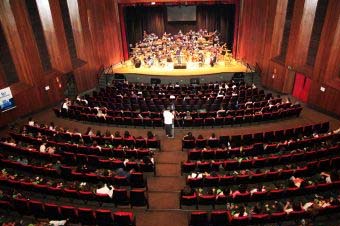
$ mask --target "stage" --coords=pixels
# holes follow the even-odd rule
[[[174,69],[174,65],[170,64],[162,67],[154,65],[150,67],[143,65],[139,68],[136,68],[130,61],[126,61],[121,64],[110,67],[110,73],[115,74],[122,74],[126,75],[130,74],[151,76],[164,77],[184,77],[197,76],[201,76],[231,73],[242,72],[247,72],[247,67],[241,63],[235,60],[231,60],[233,61],[227,63],[223,62],[218,62],[212,67],[208,64],[206,64],[199,66],[193,63],[191,64],[186,64],[186,69]]]

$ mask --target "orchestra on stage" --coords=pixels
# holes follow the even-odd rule
[[[231,51],[227,49],[227,45],[220,42],[219,33],[216,31],[212,33],[202,29],[198,31],[190,31],[184,34],[183,34],[181,30],[177,34],[173,35],[165,32],[161,37],[159,37],[153,33],[148,34],[145,30],[143,36],[143,40],[135,44],[135,48],[130,44],[130,55],[132,64],[137,68],[141,67],[141,66],[150,68],[154,66],[161,67],[169,67],[184,66],[184,68],[197,68],[205,65],[209,65],[212,67],[218,62],[226,62],[232,59]]]

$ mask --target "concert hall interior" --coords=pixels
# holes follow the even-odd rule
[[[340,47],[340,0],[0,0],[0,225],[81,225],[160,226],[299,225],[303,226],[340,225]]]

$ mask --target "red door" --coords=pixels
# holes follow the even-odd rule
[[[311,79],[308,77],[302,74],[298,73],[296,73],[295,77],[295,81],[292,95],[296,98],[304,102],[307,102],[309,92],[311,84]]]

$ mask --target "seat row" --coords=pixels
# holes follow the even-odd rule
[[[310,136],[314,133],[321,134],[328,132],[330,127],[329,122],[325,122],[321,123],[316,124],[297,127],[284,130],[269,131],[256,133],[252,134],[236,135],[227,136],[222,134],[219,138],[213,139],[205,139],[207,138],[199,139],[188,140],[182,139],[182,149],[202,148],[208,147],[215,148],[220,147],[223,145],[228,146],[228,142],[235,146],[239,146],[243,145],[243,146],[261,142],[276,142],[283,141],[287,139],[296,138],[302,136]]]
[[[151,91],[175,91],[176,93],[180,93],[177,91],[192,91],[193,89],[198,90],[204,90],[213,91],[213,90],[217,91],[221,89],[234,90],[241,90],[251,88],[253,91],[258,89],[250,84],[245,84],[244,80],[236,81],[231,80],[229,81],[223,81],[216,83],[212,83],[194,84],[196,85],[190,84],[157,84],[157,85],[145,83],[129,83],[127,84],[115,81],[109,86],[100,89],[101,92],[105,92],[109,93],[114,92],[117,90],[130,91],[146,91],[144,90]],[[101,94],[95,91],[94,90],[93,95],[96,96]]]
[[[173,105],[178,112],[185,111],[189,111],[194,112],[200,109],[205,109],[208,114],[196,115],[201,117],[205,116],[209,116],[210,112],[215,112],[221,109],[221,107],[226,110],[225,115],[229,114],[230,115],[235,116],[247,113],[253,113],[259,111],[263,108],[263,112],[265,112],[269,109],[277,110],[279,108],[285,109],[293,105],[290,102],[286,103],[282,103],[282,98],[275,98],[267,100],[264,95],[257,98],[251,103],[247,103],[246,100],[238,100],[239,98],[235,96],[227,99],[222,97],[212,98],[213,97],[199,99],[198,97],[189,101],[190,100],[183,100],[179,101],[170,99],[155,100],[151,99],[147,102],[144,98],[140,100],[136,99],[129,99],[125,101],[119,98],[110,98],[106,101],[102,101],[90,100],[86,106],[76,104],[70,105],[68,109],[88,114],[97,114],[99,110],[95,107],[105,107],[107,108],[102,110],[109,116],[119,117],[137,117],[136,113],[151,112],[157,112],[150,115],[149,116],[154,118],[167,107]],[[271,96],[267,98],[272,98]]]
[[[71,152],[64,151],[59,154],[51,154],[38,152],[36,149],[26,148],[15,146],[7,145],[9,144],[0,143],[0,152],[8,154],[17,154],[21,156],[26,156],[32,158],[48,160],[61,161],[65,166],[83,164],[88,164],[95,168],[109,169],[113,169],[115,170],[121,168],[129,172],[132,169],[142,172],[151,172],[155,173],[155,166],[152,162],[148,163],[141,161],[133,160],[135,161],[125,161],[128,155],[123,155],[123,159],[114,159],[112,160],[108,159],[104,159],[96,155],[78,154]]]
[[[323,143],[329,142],[334,143],[338,142],[340,139],[340,135],[331,133],[310,137],[306,137],[301,139],[297,139],[276,143],[263,143],[261,142],[252,144],[248,146],[237,146],[231,147],[231,145],[221,145],[225,148],[209,149],[204,148],[202,149],[189,149],[190,155],[194,155],[194,158],[202,156],[202,158],[206,158],[210,157],[220,159],[227,155],[227,157],[234,156],[253,156],[273,153],[286,150],[289,151],[306,148],[308,147],[319,146]],[[211,142],[217,141],[215,140],[211,139]],[[190,141],[194,143],[194,139]],[[189,144],[189,141],[184,143]],[[199,138],[197,142],[200,142]],[[188,145],[184,147],[189,147]]]
[[[34,155],[34,154],[42,157],[47,156],[45,157],[51,156],[56,159],[59,159],[67,153],[70,154],[70,152],[81,159],[83,155],[87,159],[89,154],[94,158],[104,157],[124,159],[128,158],[142,159],[145,157],[152,157],[152,152],[147,149],[138,149],[112,148],[103,148],[83,146],[74,145],[66,143],[56,143],[52,141],[47,141],[47,145],[50,145],[55,147],[59,147],[61,151],[56,154],[51,154],[39,152],[37,149],[20,147],[21,146],[13,146],[9,144],[3,143],[5,142],[0,142],[0,147],[6,150],[11,150],[11,151],[23,154],[26,153]],[[34,138],[31,139],[26,136],[22,139],[15,135],[16,140],[21,140],[27,143],[33,143],[40,146],[43,142],[42,140],[37,140]]]
[[[175,86],[164,86],[145,84],[141,85],[137,83],[127,86],[115,83],[105,88],[101,88],[98,93],[98,91],[93,91],[92,95],[93,97],[110,96],[117,96],[115,95],[120,94],[128,96],[140,95],[144,97],[153,96],[151,97],[164,96],[169,98],[169,95],[173,94],[177,96],[187,96],[194,97],[198,92],[202,95],[207,95],[212,93],[223,92],[229,94],[233,92],[236,92],[244,96],[248,96],[252,94],[264,94],[264,90],[259,90],[251,85],[246,84],[242,81],[238,83],[231,83],[225,82],[217,84],[206,84],[191,86],[193,85],[188,86],[184,84]]]
[[[173,97],[176,99],[170,98],[146,98],[142,97],[128,98],[121,98],[116,96],[121,94],[119,94],[112,96],[88,97],[86,107],[98,107],[96,106],[105,107],[111,110],[128,110],[135,111],[139,110],[144,111],[161,111],[163,108],[174,104],[179,111],[186,110],[200,109],[204,108],[208,111],[217,111],[222,107],[227,110],[233,110],[237,105],[237,109],[245,109],[249,107],[259,108],[267,106],[269,101],[274,105],[281,102],[281,98],[273,99],[271,94],[264,95],[253,95],[247,96],[229,95],[216,97],[217,93],[215,94],[209,94],[205,96],[197,96],[193,98],[187,97]],[[85,109],[89,114],[95,110],[88,109]],[[76,102],[80,105],[83,103]],[[248,100],[252,102],[247,103]]]
[[[245,159],[241,161],[231,159],[227,160],[205,161],[196,161],[182,162],[181,165],[182,173],[189,173],[197,170],[200,172],[205,172],[218,171],[221,166],[222,166],[224,170],[229,171],[244,169],[258,168],[271,167],[277,165],[284,165],[304,161],[310,161],[315,159],[319,159],[331,156],[338,155],[340,152],[340,147],[339,145],[328,148],[321,149],[317,151],[300,152],[294,153],[288,153],[280,155],[272,155],[268,157],[261,157],[249,159]]]
[[[275,120],[283,118],[294,117],[294,116],[299,117],[303,107],[298,107],[296,108],[290,108],[279,111],[272,112],[268,112],[261,114],[255,114],[232,116],[230,115],[225,117],[207,118],[198,118],[187,120],[180,118],[175,118],[175,127],[210,127],[219,126],[221,127],[226,126],[239,125],[243,123],[248,123]],[[95,114],[88,114],[78,111],[61,111],[54,107],[54,111],[57,117],[69,118],[81,121],[86,121],[103,123],[121,125],[137,126],[152,127],[163,127],[163,118],[142,118],[120,117],[115,117],[109,116],[103,117],[99,117]]]
[[[121,148],[123,147],[118,148],[102,147],[101,148],[92,146],[88,146],[61,142],[57,142],[52,140],[47,140],[46,142],[48,146],[57,147],[64,152],[68,152],[88,155],[101,156],[113,158],[132,158],[141,159],[146,156],[151,156],[152,154],[150,150],[146,149],[136,149],[138,150],[127,148]],[[11,133],[11,136],[17,141],[21,141],[38,146],[39,146],[46,141],[32,137],[19,134]],[[1,142],[0,144],[5,148],[10,148],[10,145],[7,145]],[[20,149],[20,147],[17,148]]]
[[[0,208],[11,211],[16,211],[23,215],[32,215],[38,218],[47,218],[53,220],[68,219],[68,222],[75,223],[80,223],[88,225],[96,225],[107,226],[111,225],[118,226],[135,226],[136,222],[133,212],[120,211],[112,212],[111,210],[103,209],[98,209],[94,210],[90,208],[76,207],[75,206],[57,205],[57,204],[48,202],[44,203],[40,201],[36,200],[32,200],[24,198],[14,198],[7,201],[0,200]]]
[[[167,107],[174,105],[176,110],[180,112],[192,111],[193,118],[199,117],[203,118],[216,115],[216,112],[222,108],[226,110],[225,112],[218,112],[223,116],[229,115],[234,116],[245,114],[252,114],[263,109],[265,113],[270,104],[274,111],[280,106],[285,109],[292,105],[289,103],[282,103],[282,98],[270,99],[272,95],[267,95],[253,96],[248,99],[252,99],[251,102],[236,96],[226,97],[211,97],[211,94],[209,98],[197,97],[187,99],[177,98],[176,100],[164,98],[159,99],[155,98],[134,98],[126,99],[107,97],[100,97],[101,100],[89,100],[87,105],[83,105],[78,102],[68,108],[75,111],[80,111],[87,114],[98,114],[98,109],[94,107],[102,106],[108,109],[103,109],[108,116],[119,117],[130,117],[135,118],[140,114],[144,117],[156,118],[160,116],[160,112]],[[207,112],[195,112],[200,109],[205,109]]]
[[[184,206],[189,206],[194,207],[198,210],[200,206],[212,206],[214,210],[216,205],[225,205],[228,203],[254,202],[268,200],[276,200],[286,198],[290,198],[294,196],[301,196],[307,194],[311,194],[317,192],[324,192],[334,190],[338,190],[340,187],[340,181],[336,181],[332,183],[322,183],[314,185],[308,185],[304,187],[300,188],[296,187],[283,189],[278,189],[267,191],[256,192],[252,193],[248,192],[241,193],[234,196],[232,195],[217,195],[213,194],[209,195],[199,195],[195,193],[192,195],[184,195],[181,192],[180,203],[180,209]]]
[[[81,137],[85,144],[91,144],[95,141],[100,145],[106,144],[110,144],[114,147],[121,146],[126,146],[138,148],[160,148],[160,140],[153,138],[148,139],[146,138],[139,138],[141,137],[136,138],[132,137],[128,138],[120,137],[104,137],[92,135],[92,136],[84,134],[75,134],[63,132],[60,132],[46,128],[42,128],[34,126],[25,125],[28,131],[34,133],[40,132],[41,134],[46,135],[51,139],[57,136],[61,139],[68,142],[74,142],[78,143]],[[9,133],[12,135],[13,134],[15,137],[15,133]]]
[[[196,177],[188,177],[186,183],[191,187],[212,187],[216,186],[223,187],[236,184],[243,184],[256,183],[270,181],[286,179],[290,178],[292,176],[298,177],[301,176],[307,176],[323,170],[329,170],[332,168],[339,168],[340,157],[336,157],[329,159],[325,159],[318,161],[307,162],[307,166],[295,169],[289,169],[277,170],[265,172],[248,174],[232,175],[220,175],[216,176]]]
[[[125,188],[115,188],[111,197],[107,194],[94,193],[91,191],[79,191],[75,189],[66,188],[52,187],[46,184],[39,184],[17,180],[2,178],[0,178],[1,186],[7,186],[13,189],[22,190],[26,192],[33,193],[37,193],[41,194],[45,198],[47,194],[53,196],[58,200],[62,197],[72,200],[76,199],[84,201],[85,205],[89,201],[97,202],[101,207],[103,203],[110,203],[115,204],[116,208],[118,206],[142,207],[149,207],[145,189],[138,189],[136,188],[129,190]]]
[[[269,223],[276,223],[280,224],[284,221],[294,221],[300,219],[314,218],[318,216],[325,215],[331,215],[340,212],[340,206],[332,206],[332,205],[320,209],[317,215],[307,211],[293,211],[288,214],[285,212],[274,212],[270,214],[253,214],[249,216],[233,217],[229,211],[224,211],[218,210],[209,212],[205,211],[197,211],[191,212],[189,220],[189,226],[226,226],[253,225],[261,225]]]
[[[263,144],[257,144],[257,145],[246,147],[241,149],[237,148],[233,148],[228,150],[224,149],[202,149],[204,150],[197,149],[193,149],[188,152],[187,156],[188,161],[196,161],[201,160],[205,161],[210,160],[226,160],[231,158],[235,158],[235,156],[244,157],[249,157],[247,156],[253,157],[257,155],[258,159],[254,161],[258,162],[263,160],[261,156],[270,154],[275,159],[275,153],[280,152],[280,154],[289,154],[290,151],[301,152],[300,148],[294,149],[290,146],[286,145],[269,145],[263,146]],[[338,149],[339,147],[335,145],[334,147],[329,147],[330,150],[323,150],[326,148],[320,148],[320,153],[315,153],[319,151],[313,151],[315,150],[305,152],[307,158],[311,158],[316,156],[324,156],[328,152],[337,152],[333,149]],[[243,164],[248,165],[252,165],[251,160],[247,163],[245,159]],[[293,158],[299,158],[299,153],[295,153],[297,156]],[[316,144],[321,144],[319,143],[313,143]]]
[[[92,172],[84,173],[79,172],[75,171],[72,167],[63,165],[60,166],[60,171],[54,168],[50,168],[39,166],[32,165],[28,164],[27,165],[19,163],[20,162],[13,161],[6,159],[0,159],[0,166],[24,171],[25,172],[37,174],[54,178],[59,178],[61,177],[68,180],[75,181],[80,181],[96,183],[101,182],[107,182],[107,183],[119,186],[143,187],[146,185],[146,181],[145,181],[142,173],[138,172],[131,173],[129,179],[125,176],[108,176],[98,175]]]

